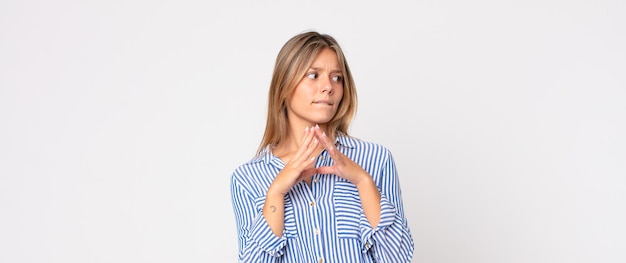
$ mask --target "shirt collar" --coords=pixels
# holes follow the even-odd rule
[[[348,148],[353,149],[356,147],[355,139],[343,133],[339,132],[337,133],[336,144],[335,142],[336,145]]]

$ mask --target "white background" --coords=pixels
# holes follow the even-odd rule
[[[0,262],[236,262],[236,232],[229,192],[229,178],[235,167],[253,156],[264,129],[267,92],[275,58],[281,46],[292,36],[310,28],[335,36],[343,47],[356,80],[360,105],[351,133],[358,138],[383,144],[393,151],[400,174],[407,214],[415,241],[415,262],[626,262],[626,1],[514,1],[460,0],[365,3],[361,1],[257,1],[241,2],[116,0],[112,1],[53,1],[3,0],[0,4]]]

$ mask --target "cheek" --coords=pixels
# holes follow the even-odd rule
[[[305,81],[303,80],[295,89],[293,92],[292,97],[294,101],[300,100],[304,99],[313,95],[315,91],[313,87],[310,86],[312,85],[308,85],[305,83],[301,83]]]
[[[344,98],[344,94],[342,89],[338,89],[340,90],[337,90],[336,95],[337,95],[337,99],[338,103],[336,105],[336,109],[338,109],[340,104],[343,102]]]
[[[337,97],[338,95],[340,102],[343,98],[344,92],[343,86],[341,86],[336,89]]]
[[[287,111],[291,111],[292,110],[294,105],[297,105],[297,97],[298,97],[296,92],[294,92],[288,97],[287,97],[284,103]]]

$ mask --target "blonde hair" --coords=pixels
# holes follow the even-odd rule
[[[269,90],[267,119],[265,132],[257,153],[261,152],[266,146],[279,144],[286,136],[288,131],[287,101],[319,53],[328,47],[335,52],[343,74],[343,96],[335,115],[327,124],[330,138],[335,138],[339,131],[346,135],[350,124],[356,113],[357,99],[355,84],[343,52],[336,40],[331,36],[311,31],[299,34],[287,41],[278,54]]]

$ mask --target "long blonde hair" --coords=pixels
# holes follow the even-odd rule
[[[357,95],[353,78],[344,54],[337,41],[331,36],[311,31],[299,34],[287,41],[280,51],[277,57],[269,90],[267,119],[265,132],[257,153],[261,152],[266,146],[279,144],[286,136],[288,131],[287,101],[319,53],[324,49],[329,48],[335,52],[343,74],[343,96],[335,115],[327,124],[330,138],[334,138],[340,132],[347,135],[348,128],[356,113],[357,103]]]

